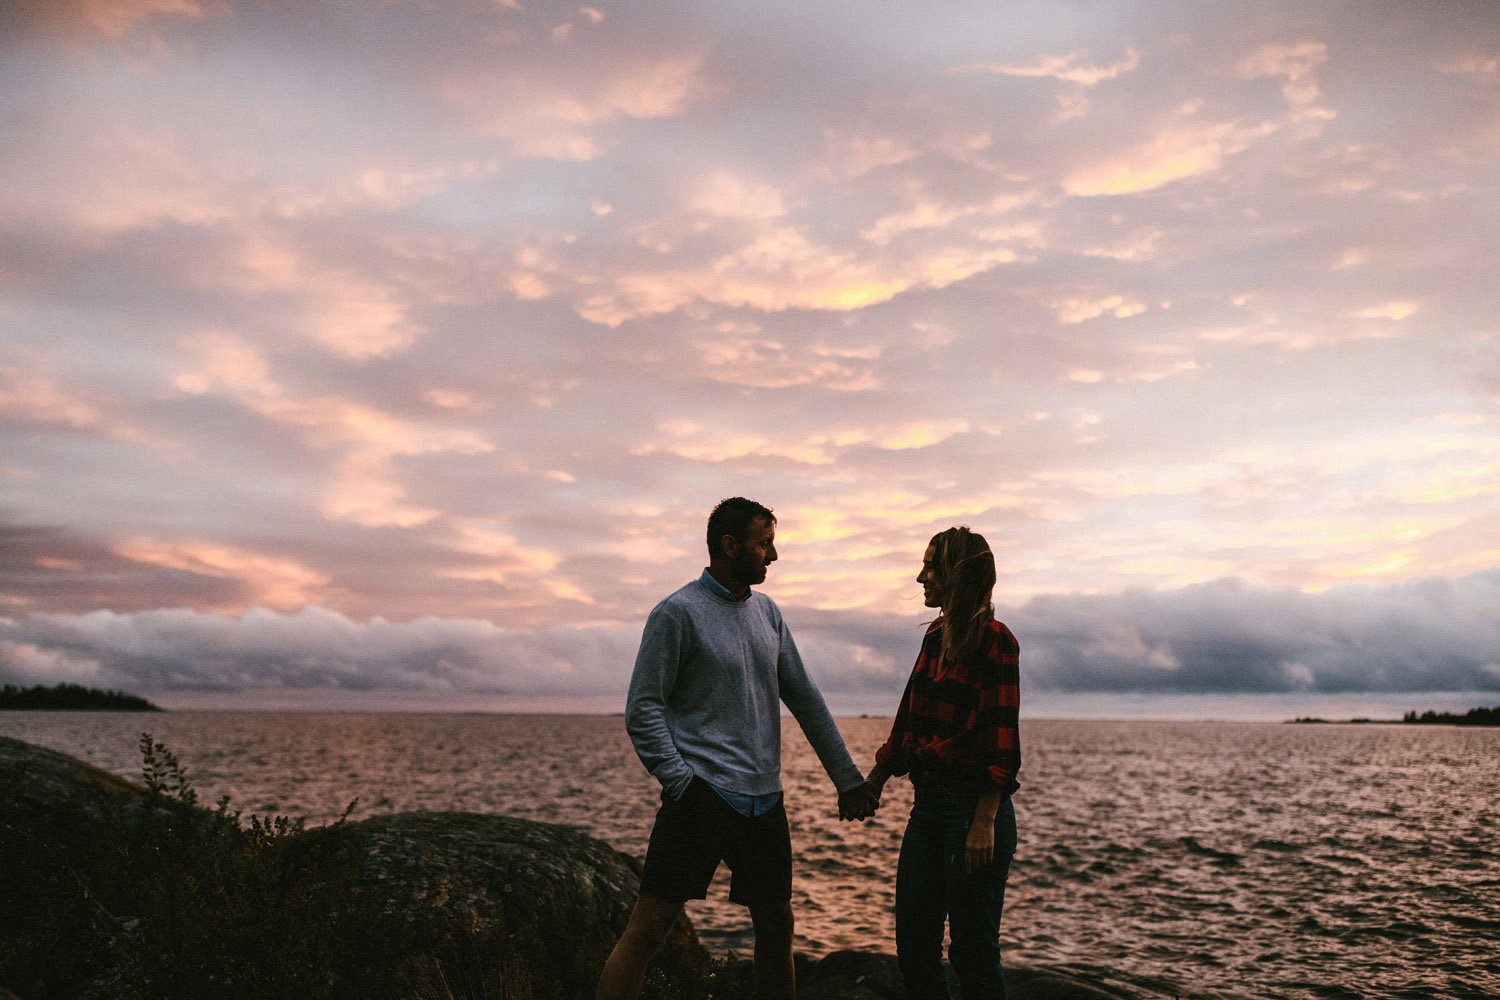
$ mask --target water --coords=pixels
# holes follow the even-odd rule
[[[1496,842],[1500,730],[1382,726],[1293,726],[1276,724],[1023,721],[1023,787],[1016,800],[1021,843],[1008,894],[1003,941],[1008,962],[1091,971],[1113,970],[1196,997],[1451,998],[1500,997],[1500,845]],[[497,812],[580,827],[630,854],[644,851],[658,789],[635,759],[618,717],[173,712],[159,715],[0,713],[0,733],[52,747],[131,778],[140,776],[136,740],[143,728],[175,750],[207,803],[226,793],[245,813],[288,813],[322,821],[337,817],[356,796],[355,816],[419,809]],[[833,791],[793,722],[786,723],[784,765],[797,868],[798,949],[817,955],[843,947],[891,951],[892,873],[911,790],[903,780],[890,783],[880,816],[865,825],[838,822]],[[706,902],[689,904],[689,913],[709,947],[748,951],[748,925],[742,910],[727,903],[724,873]],[[840,723],[857,761],[867,766],[889,725],[884,719],[843,719]]]

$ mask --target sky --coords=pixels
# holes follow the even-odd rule
[[[914,578],[928,537],[953,523],[984,533],[998,556],[997,611],[1022,642],[1023,715],[1282,715],[1310,706],[1381,712],[1500,703],[1500,8],[1496,3],[551,3],[531,2],[240,3],[224,0],[18,0],[0,8],[0,682],[124,688],[175,706],[619,709],[646,614],[703,567],[706,513],[724,496],[749,495],[776,509],[780,556],[766,583],[835,711],[892,711],[927,619]]]

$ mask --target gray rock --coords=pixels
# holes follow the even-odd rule
[[[143,801],[145,790],[112,774],[61,753],[6,737],[0,737],[0,813],[19,821],[57,823],[70,821],[95,822],[102,820],[112,805],[125,801]]]
[[[625,926],[639,889],[638,862],[575,829],[498,815],[465,813],[407,813],[370,818],[353,825],[366,844],[365,879],[408,926],[410,942],[440,954],[461,954],[475,942],[502,942],[527,958],[531,970],[566,993],[592,986],[594,975]],[[664,967],[704,962],[707,957],[687,919],[682,917],[657,960]]]
[[[1103,984],[1089,982],[1076,976],[1054,971],[1019,969],[1007,969],[1007,993],[1009,1000],[1131,1000],[1143,995],[1136,992],[1126,992]]]
[[[831,953],[810,966],[805,972],[799,970],[798,1000],[906,1000],[907,994],[894,956],[859,951],[845,950]]]

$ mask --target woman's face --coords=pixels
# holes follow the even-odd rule
[[[934,562],[936,558],[936,546],[929,544],[924,553],[921,571],[916,579],[923,586],[924,605],[931,608],[942,608],[942,582],[939,578]]]

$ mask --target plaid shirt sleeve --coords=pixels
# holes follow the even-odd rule
[[[997,621],[993,623],[995,633],[987,645],[985,668],[978,671],[978,696],[968,726],[975,738],[973,749],[974,761],[984,772],[982,784],[1003,789],[1009,794],[1017,787],[1016,778],[1020,767],[1019,712],[1019,644],[1009,629]]]
[[[914,670],[900,701],[888,740],[876,752],[876,764],[884,767],[891,776],[901,776],[907,774],[910,768],[906,748],[909,726],[909,707],[913,685],[916,679],[916,670]]]

